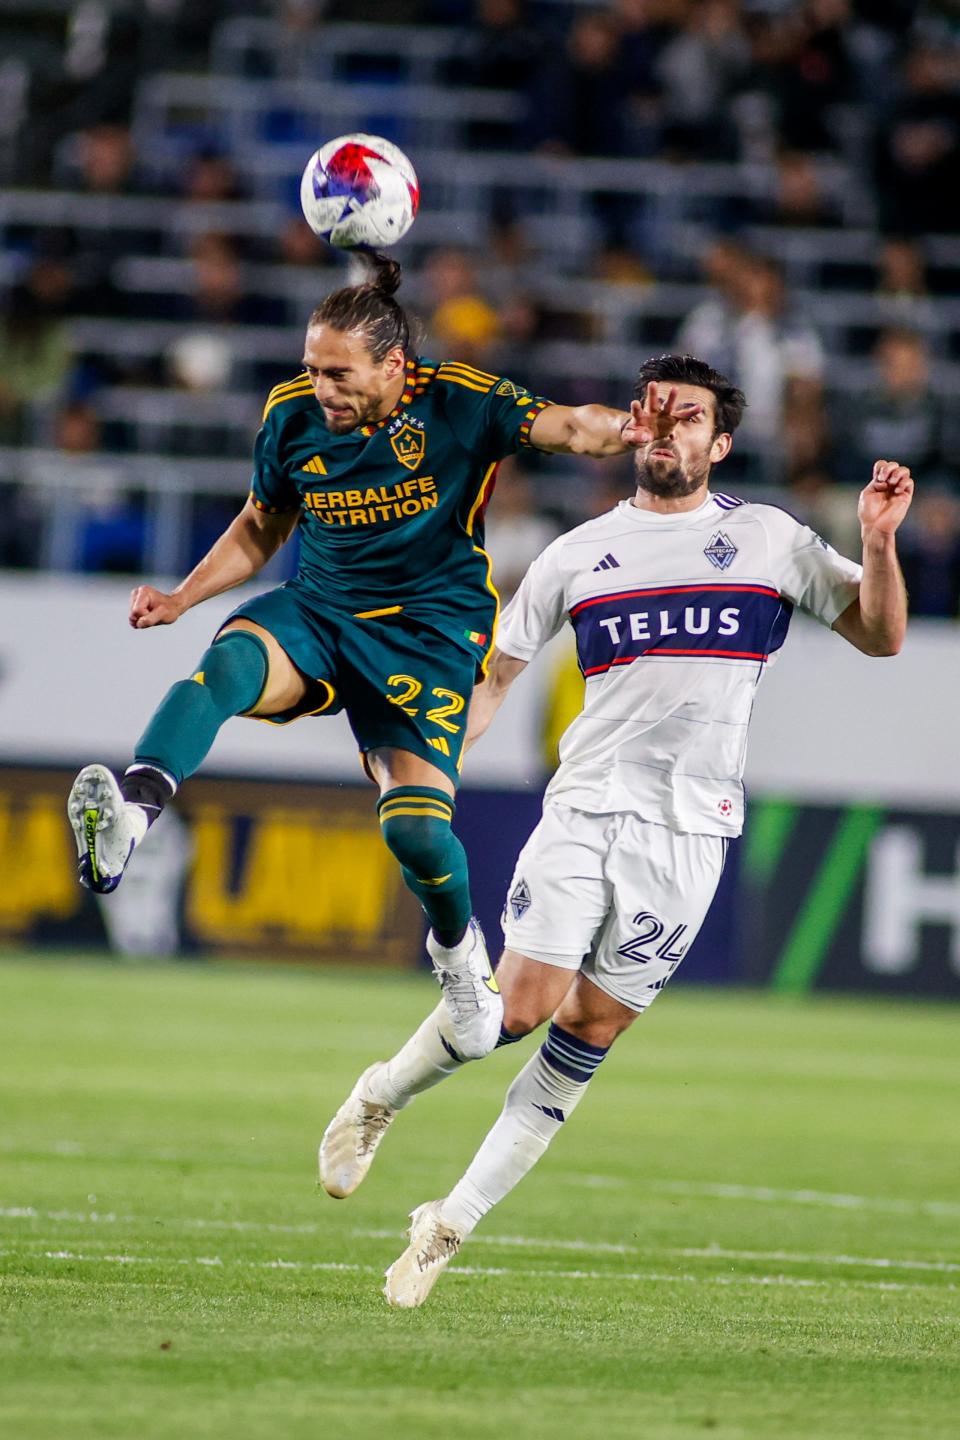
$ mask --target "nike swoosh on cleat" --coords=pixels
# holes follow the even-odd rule
[[[98,814],[98,810],[94,808],[87,808],[84,813],[84,833],[94,884],[98,883],[100,878],[95,855],[95,843]]]
[[[500,988],[494,974],[490,972],[489,976],[483,977],[483,983],[491,993],[500,994]]]

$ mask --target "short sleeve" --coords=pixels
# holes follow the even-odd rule
[[[254,470],[251,488],[251,496],[257,509],[272,514],[288,512],[301,508],[301,497],[295,486],[280,464],[278,453],[278,428],[271,417],[264,421],[256,438],[254,454]]]
[[[776,573],[781,593],[794,604],[827,626],[831,625],[858,596],[862,572],[862,566],[841,555],[815,532],[785,512],[769,507],[768,524]]]
[[[561,629],[566,618],[565,589],[559,561],[563,536],[543,551],[529,567],[519,588],[501,616],[496,637],[497,648],[516,659],[530,660]]]
[[[438,367],[437,380],[445,383],[447,394],[447,409],[457,434],[464,446],[490,461],[499,460],[531,444],[530,430],[536,418],[551,402],[510,379],[479,371],[458,362],[445,361]]]

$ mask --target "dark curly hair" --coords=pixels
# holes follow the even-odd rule
[[[635,398],[642,401],[650,381],[668,384],[686,384],[709,390],[714,394],[716,417],[714,435],[725,433],[733,434],[741,421],[747,402],[743,392],[719,372],[704,362],[690,355],[664,354],[647,360],[639,370],[634,389]]]

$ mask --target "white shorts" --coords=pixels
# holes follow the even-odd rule
[[[699,931],[714,896],[722,871],[728,842],[721,836],[681,834],[628,813],[591,814],[552,802],[518,857],[502,919],[506,948],[547,964],[584,973],[602,990],[631,1009],[643,1011],[666,984]]]

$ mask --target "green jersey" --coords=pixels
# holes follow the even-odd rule
[[[351,616],[397,613],[434,627],[466,649],[464,641],[485,649],[492,639],[497,602],[489,558],[484,549],[483,514],[495,481],[497,462],[530,442],[530,426],[548,403],[514,382],[457,362],[408,359],[405,388],[397,407],[383,420],[340,435],[329,431],[306,373],[274,389],[269,395],[256,445],[252,497],[257,508],[270,513],[300,511],[301,557],[296,583]]]

